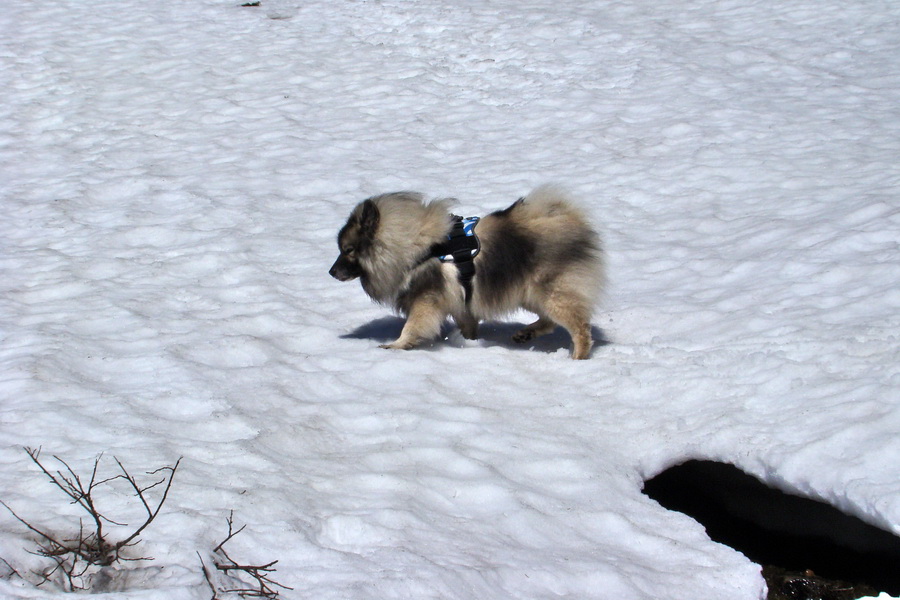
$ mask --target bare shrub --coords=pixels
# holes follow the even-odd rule
[[[276,588],[287,590],[293,589],[273,580],[270,575],[275,572],[274,566],[278,561],[272,561],[261,565],[243,564],[236,561],[228,554],[223,546],[244,530],[246,525],[234,530],[233,510],[227,519],[228,533],[224,540],[215,547],[212,552],[212,560],[216,570],[227,577],[218,578],[219,583],[214,583],[212,574],[200,556],[204,576],[213,594],[211,600],[221,600],[221,594],[236,594],[243,598],[263,598],[272,600],[278,598],[279,593]]]
[[[38,575],[42,577],[40,584],[56,580],[68,591],[82,590],[90,588],[90,571],[92,567],[105,567],[121,561],[152,560],[148,557],[126,557],[123,551],[136,545],[141,534],[156,518],[165,502],[181,459],[172,466],[163,467],[147,473],[154,481],[143,485],[115,458],[119,473],[111,477],[99,479],[98,471],[102,455],[96,458],[89,479],[83,479],[63,460],[56,456],[52,457],[62,466],[53,472],[43,464],[40,458],[40,449],[24,448],[31,459],[55,486],[86,513],[86,518],[80,519],[76,530],[66,535],[53,534],[21,517],[4,502],[0,502],[20,522],[38,537],[37,548],[32,554],[51,559],[54,565]],[[96,493],[114,482],[123,481],[137,499],[146,517],[140,525],[132,528],[105,515],[98,507]],[[156,501],[152,502],[147,493],[155,488],[162,490]],[[109,529],[119,532],[121,537],[116,542],[111,539]]]

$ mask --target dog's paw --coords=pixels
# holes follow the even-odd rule
[[[471,330],[461,329],[460,332],[464,339],[470,340],[474,340],[478,339],[478,334],[477,330]]]
[[[512,336],[512,340],[517,343],[521,344],[532,340],[537,337],[535,330],[524,329],[519,331]]]
[[[391,350],[409,350],[415,347],[415,344],[411,343],[404,343],[394,342],[390,344],[385,344],[379,345],[379,348]]]

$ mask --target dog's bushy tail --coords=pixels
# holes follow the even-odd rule
[[[581,286],[586,296],[599,299],[605,284],[605,259],[599,233],[592,225],[579,203],[562,187],[552,184],[546,184],[533,189],[525,198],[510,209],[514,220],[544,240],[544,250],[550,255],[549,260],[566,266],[573,265],[573,270],[578,272],[581,279]]]
[[[539,219],[554,218],[573,219],[589,227],[588,219],[578,204],[564,188],[554,184],[544,184],[531,191],[516,208],[527,219]]]

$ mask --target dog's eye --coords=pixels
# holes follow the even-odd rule
[[[346,245],[343,250],[344,254],[350,254],[354,252],[355,251],[355,247],[351,245]]]

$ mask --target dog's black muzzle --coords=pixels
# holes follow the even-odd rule
[[[362,275],[362,271],[358,264],[350,260],[343,256],[339,256],[338,258],[329,270],[329,274],[334,278],[340,281],[349,281],[357,278]]]

